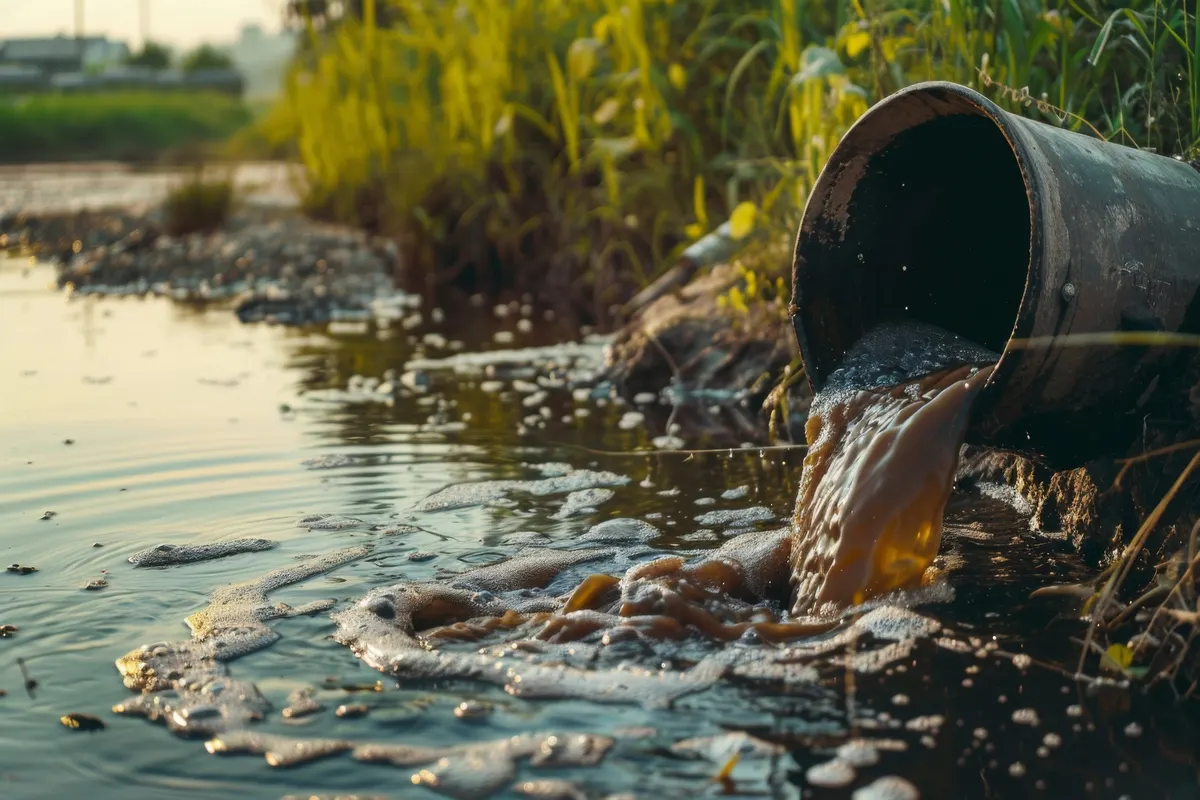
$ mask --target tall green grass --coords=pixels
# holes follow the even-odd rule
[[[1085,0],[854,0],[845,2],[765,0],[363,0],[360,15],[311,25],[281,101],[262,123],[266,135],[301,159],[308,176],[308,207],[323,215],[400,233],[411,261],[438,279],[587,296],[598,313],[656,275],[681,249],[737,212],[741,234],[754,227],[790,231],[811,183],[841,135],[874,100],[917,80],[948,79],[980,88],[1005,107],[1057,124],[1172,153],[1191,152],[1200,137],[1196,20],[1181,4],[1143,3],[1130,8]],[[771,292],[773,275],[756,283]]]
[[[94,160],[153,161],[174,149],[224,140],[251,122],[251,112],[237,99],[217,93],[193,94],[166,92],[116,92],[112,93],[38,94],[23,96],[0,96],[0,162],[17,163]]]

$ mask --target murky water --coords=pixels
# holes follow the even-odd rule
[[[161,299],[67,298],[50,290],[51,271],[0,261],[0,559],[37,568],[32,574],[0,573],[0,623],[19,626],[0,650],[0,797],[279,798],[338,793],[393,797],[436,796],[413,782],[424,767],[362,763],[345,754],[289,769],[270,767],[261,756],[218,756],[154,723],[110,712],[129,698],[113,661],[142,643],[187,639],[184,618],[205,607],[213,589],[298,563],[298,558],[354,546],[372,545],[369,556],[274,593],[267,599],[296,606],[331,598],[344,611],[373,590],[496,561],[537,540],[569,546],[596,524],[617,517],[644,519],[660,532],[631,557],[711,548],[743,531],[776,528],[791,516],[801,455],[748,449],[709,455],[603,455],[644,446],[666,433],[670,408],[649,404],[641,425],[630,425],[629,407],[579,397],[519,360],[460,358],[458,369],[425,369],[388,403],[353,377],[404,373],[414,360],[452,356],[450,341],[464,341],[464,352],[495,351],[493,328],[517,331],[511,347],[551,343],[477,311],[404,334],[338,336],[238,324],[227,309],[196,310]],[[229,664],[233,678],[254,682],[274,707],[253,729],[287,736],[426,746],[469,744],[540,732],[597,734],[614,740],[599,766],[560,766],[522,757],[512,782],[569,780],[588,798],[624,791],[646,798],[735,793],[775,797],[904,797],[863,791],[885,776],[902,776],[927,797],[1197,797],[1197,737],[1185,713],[1114,688],[1090,695],[1044,664],[1073,664],[1081,630],[1069,600],[1026,598],[1038,585],[1079,579],[1083,573],[1060,542],[1032,536],[1018,513],[1000,502],[955,495],[947,511],[941,561],[948,579],[911,608],[925,634],[889,651],[888,629],[868,614],[879,643],[834,632],[792,652],[798,667],[787,680],[763,683],[745,669],[661,708],[573,699],[525,699],[474,680],[395,681],[369,668],[330,638],[337,630],[328,613],[269,621],[280,641]],[[426,501],[441,490],[477,480],[542,480],[550,463],[627,477],[565,510],[568,493],[512,491],[483,506]],[[165,568],[133,567],[127,557],[162,543],[211,543],[251,537],[278,541],[277,547]],[[683,671],[703,655],[687,641],[626,654],[644,668],[648,656]],[[311,686],[325,711],[291,720],[280,713],[292,691]],[[691,447],[738,447],[738,440],[686,427],[679,433]],[[68,712],[94,714],[108,724],[102,732],[69,731],[57,719]],[[297,525],[316,513],[360,519],[351,527]],[[773,646],[735,641],[730,648],[779,656]],[[711,781],[740,749],[729,785]],[[541,796],[571,796],[558,784],[529,786]],[[335,715],[337,705],[367,705],[366,716]],[[18,657],[38,684],[31,697],[24,689]],[[454,715],[465,700],[491,713]],[[704,419],[703,409],[679,412],[674,420]],[[81,588],[99,577],[109,584],[97,592]]]

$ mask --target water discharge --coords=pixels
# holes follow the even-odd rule
[[[800,614],[840,608],[916,584],[936,557],[941,540],[944,509],[951,491],[972,404],[988,378],[997,355],[931,326],[907,321],[878,327],[860,340],[812,403],[805,431],[809,444],[797,499],[791,556],[794,587],[793,613]]]

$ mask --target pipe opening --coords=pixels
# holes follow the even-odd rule
[[[843,140],[813,190],[797,242],[795,288],[797,334],[812,386],[818,390],[852,344],[879,321],[900,316],[934,324],[1001,354],[1013,332],[1026,286],[1030,263],[1030,200],[1017,155],[1001,127],[982,107],[960,94],[914,93],[863,118]]]

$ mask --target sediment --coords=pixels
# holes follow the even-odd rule
[[[218,231],[170,237],[165,231],[160,210],[142,214],[120,209],[38,214],[18,214],[0,219],[0,248],[40,257],[56,265],[58,285],[80,294],[125,295],[163,294],[184,302],[233,302],[244,322],[272,317],[283,324],[323,323],[343,316],[366,315],[373,298],[390,295],[400,266],[396,244],[355,230],[314,222],[293,211],[250,207],[236,211]]]

